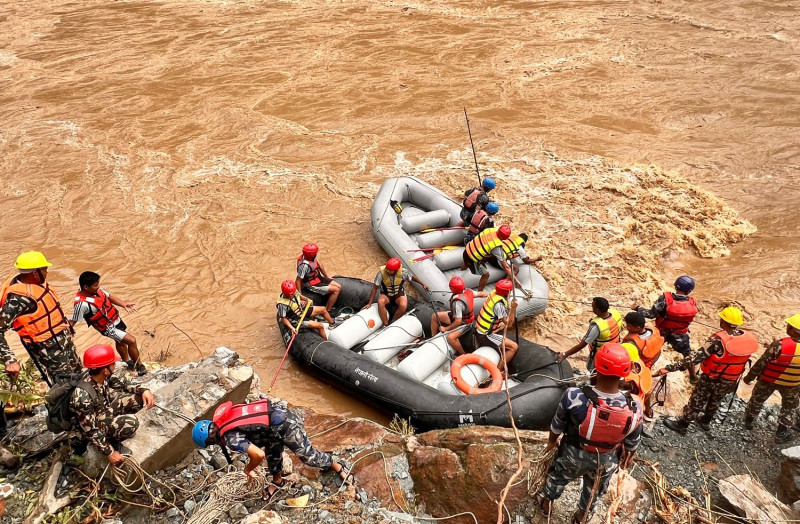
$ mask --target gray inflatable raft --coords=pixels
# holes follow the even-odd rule
[[[458,275],[464,279],[468,288],[476,289],[480,278],[466,270],[461,270],[465,229],[440,229],[454,227],[460,220],[461,205],[436,188],[414,177],[390,178],[382,184],[371,209],[371,223],[376,240],[390,256],[399,258],[405,267],[432,290],[428,292],[414,284],[425,299],[446,304],[451,296],[448,283],[451,277]],[[547,304],[549,293],[548,285],[540,273],[527,264],[521,268],[517,278],[524,288],[515,290],[518,303],[517,318],[529,317],[543,312]],[[505,273],[489,263],[490,279],[484,291],[492,291],[494,283],[504,277]],[[421,248],[446,248],[426,260],[412,261],[429,253]],[[484,299],[476,298],[475,311],[479,311]],[[394,201],[403,207],[399,215],[393,206]]]

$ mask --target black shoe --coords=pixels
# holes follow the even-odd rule
[[[792,434],[787,426],[779,425],[775,436],[775,440],[776,444],[781,444],[787,442],[792,439]]]
[[[711,430],[711,422],[712,421],[708,420],[701,419],[697,421],[699,426],[702,430],[707,432]]]
[[[682,435],[686,435],[688,431],[689,424],[680,419],[671,418],[664,421],[664,426],[672,430],[677,432]]]
[[[143,376],[147,374],[147,370],[144,364],[140,363],[134,367],[138,375],[139,376]]]
[[[749,416],[745,416],[744,423],[745,428],[748,430],[752,430],[754,429],[755,417]]]

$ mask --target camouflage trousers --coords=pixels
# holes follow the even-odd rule
[[[270,427],[275,431],[278,438],[271,441],[267,446],[265,451],[270,473],[274,476],[282,471],[282,454],[284,446],[290,449],[301,461],[309,466],[325,470],[330,468],[333,462],[333,458],[331,454],[318,450],[313,447],[306,434],[302,420],[291,411],[285,410],[285,420],[279,425]],[[277,412],[284,411],[274,407],[271,417],[274,421]]]
[[[712,379],[704,374],[700,374],[699,380],[691,394],[690,398],[687,404],[683,409],[682,419],[687,422],[698,419],[700,413],[703,413],[702,421],[709,423],[719,408],[722,400],[727,394],[733,392],[738,384],[736,381],[732,381]]]
[[[24,345],[26,350],[45,375],[45,380],[54,385],[58,378],[66,378],[82,371],[82,365],[77,353],[70,331],[66,330],[47,340],[37,343],[29,343]]]
[[[755,385],[745,411],[745,416],[754,418],[758,416],[766,400],[771,396],[773,392],[778,391],[781,396],[781,408],[778,421],[779,425],[790,427],[794,424],[795,412],[800,404],[800,385],[796,386],[783,386],[760,380],[758,380]]]
[[[575,479],[582,478],[583,482],[578,508],[583,514],[588,508],[591,512],[599,498],[603,496],[607,490],[611,476],[618,470],[618,458],[616,452],[602,453],[592,453],[562,441],[557,457],[548,472],[546,481],[541,493],[546,499],[555,500],[559,498],[568,484]],[[599,473],[597,492],[592,497],[592,492]]]
[[[669,332],[664,332],[663,335],[666,343],[670,345],[672,349],[684,356],[688,356],[691,352],[689,333],[680,334]]]
[[[118,443],[133,437],[139,426],[139,422],[134,413],[138,412],[143,406],[143,402],[140,396],[124,393],[119,393],[113,392],[109,411],[98,417],[98,424],[103,428],[107,438]]]

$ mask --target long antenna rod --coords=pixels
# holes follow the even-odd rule
[[[475,164],[476,172],[478,179],[479,183],[479,187],[481,186],[482,182],[479,170],[476,153],[473,140],[472,138],[469,120],[467,112],[466,107],[464,107],[464,111],[470,142],[472,148],[473,156]]]

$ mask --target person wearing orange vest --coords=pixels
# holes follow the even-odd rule
[[[133,335],[127,332],[127,327],[115,306],[123,307],[127,312],[136,312],[135,304],[126,302],[100,288],[100,275],[90,271],[84,271],[79,277],[79,291],[75,294],[73,313],[69,321],[70,326],[73,330],[76,323],[82,320],[105,336],[115,341],[117,351],[129,370],[135,370],[139,376],[143,376],[148,372],[141,362],[137,342]]]
[[[325,470],[331,469],[338,474],[345,484],[350,476],[354,478],[348,467],[334,458],[331,454],[314,448],[307,437],[303,422],[294,412],[265,398],[254,402],[234,405],[231,401],[224,403],[217,408],[211,420],[202,420],[196,423],[192,431],[192,438],[197,447],[204,448],[210,445],[219,445],[227,455],[228,448],[248,455],[248,461],[244,468],[244,473],[253,478],[258,478],[257,468],[266,458],[268,470],[272,476],[272,481],[265,490],[264,499],[268,501],[287,483],[282,476],[283,465],[282,456],[283,448],[288,447],[304,464]]]
[[[652,382],[651,371],[652,367],[661,355],[664,340],[661,336],[657,327],[647,328],[645,318],[641,313],[632,311],[625,316],[624,321],[628,332],[622,340],[624,346],[634,353],[632,360],[638,360],[648,370],[635,374],[638,376],[649,375]],[[649,389],[643,392],[641,396],[644,402],[644,413],[647,418],[652,418],[654,414],[651,406],[652,400]]]
[[[746,385],[757,379],[745,411],[744,425],[749,430],[753,430],[755,419],[759,414],[764,403],[775,391],[779,392],[782,400],[775,440],[777,444],[790,440],[790,429],[794,423],[795,413],[800,403],[800,314],[796,314],[786,319],[786,331],[787,337],[773,342],[753,366],[743,380]]]
[[[578,343],[564,353],[557,353],[556,358],[561,361],[577,353],[587,346],[591,347],[587,363],[587,370],[592,371],[594,367],[594,358],[597,351],[604,345],[608,343],[619,343],[621,330],[623,325],[623,318],[617,310],[610,307],[608,300],[602,297],[595,297],[592,301],[592,310],[595,317],[591,320],[588,331]]]
[[[474,187],[464,192],[465,197],[462,204],[462,209],[460,213],[461,220],[456,226],[465,226],[470,224],[472,217],[475,212],[478,205],[485,207],[489,201],[488,193],[496,187],[494,179],[490,177],[484,177],[481,181],[481,187]]]
[[[319,261],[317,256],[319,251],[317,244],[309,243],[302,248],[302,253],[297,260],[297,276],[295,282],[297,289],[304,291],[309,291],[328,297],[326,305],[326,309],[329,313],[335,304],[341,290],[341,285],[333,279],[329,277],[323,266]]]
[[[389,325],[388,307],[396,304],[396,310],[392,322],[404,315],[407,309],[408,301],[405,295],[404,285],[406,281],[417,283],[429,292],[429,287],[412,274],[407,269],[402,267],[402,262],[396,256],[388,259],[386,265],[382,266],[376,275],[373,287],[366,305],[361,310],[366,310],[370,308],[379,289],[381,290],[378,299],[379,314],[384,326]]]
[[[490,295],[485,292],[476,292],[467,288],[461,277],[455,276],[450,279],[449,288],[453,294],[450,300],[450,311],[434,312],[431,318],[431,337],[441,333],[447,333],[447,341],[459,356],[465,353],[460,341],[460,337],[471,332],[472,323],[475,321],[474,298],[484,298]],[[467,330],[457,328],[468,325]]]
[[[741,329],[743,318],[742,311],[735,307],[727,307],[719,313],[721,330],[711,336],[703,348],[678,363],[666,366],[657,372],[655,376],[662,376],[673,371],[680,371],[697,364],[701,364],[701,375],[680,418],[666,419],[663,425],[682,434],[686,433],[691,422],[696,420],[703,431],[709,431],[711,422],[720,405],[722,399],[729,393],[735,393],[750,357],[758,350],[759,344],[755,337],[748,331]]]

